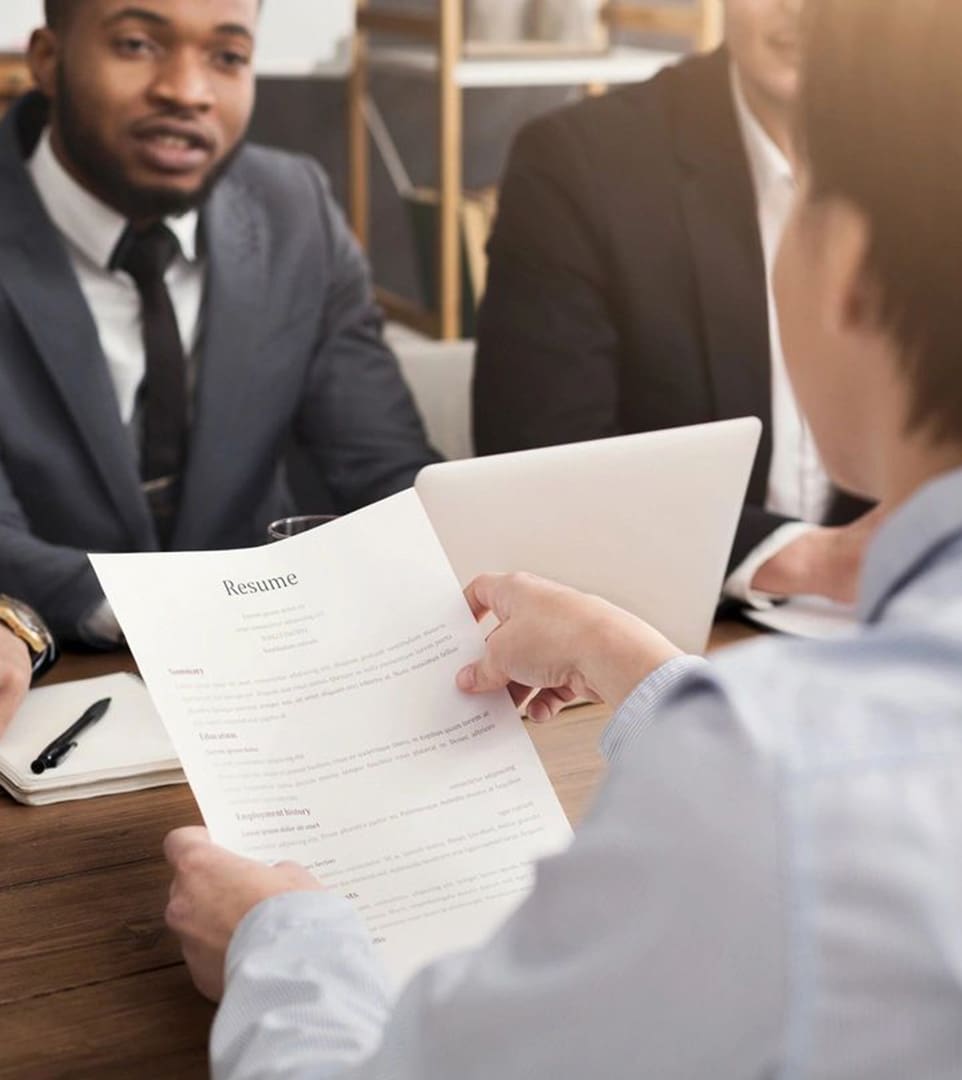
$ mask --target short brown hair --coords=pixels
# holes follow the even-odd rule
[[[962,0],[807,0],[807,45],[799,110],[799,139],[810,170],[813,197],[838,196],[851,201],[869,221],[871,242],[867,271],[878,296],[880,325],[895,338],[905,357],[905,372],[913,387],[911,429],[926,429],[940,442],[962,440]]]

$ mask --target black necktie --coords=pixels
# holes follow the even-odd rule
[[[114,261],[115,266],[128,272],[136,284],[142,303],[142,323],[146,362],[141,473],[162,546],[169,547],[178,508],[180,484],[186,457],[188,430],[188,411],[185,358],[174,308],[164,280],[165,273],[179,250],[178,240],[164,224],[158,223],[141,232],[129,230],[118,247]]]

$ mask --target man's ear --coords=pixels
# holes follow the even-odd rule
[[[30,40],[27,57],[33,79],[37,87],[48,99],[53,100],[56,95],[57,79],[56,75],[60,60],[60,41],[56,33],[47,26],[34,31]]]
[[[868,270],[870,235],[868,223],[863,213],[847,200],[833,199],[822,209],[820,242],[823,246],[824,255],[823,266],[824,270],[823,287],[830,331],[842,335],[869,331],[877,322],[877,298]]]

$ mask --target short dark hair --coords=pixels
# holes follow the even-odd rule
[[[962,2],[957,0],[807,0],[807,44],[799,109],[799,139],[810,172],[813,199],[836,196],[849,200],[868,220],[871,236],[867,273],[876,297],[880,326],[893,336],[904,356],[904,372],[912,387],[911,430],[925,430],[939,442],[962,442],[962,138]]]
[[[78,0],[45,0],[44,4],[45,18],[47,26],[56,31],[61,30],[66,24]]]
[[[44,7],[46,26],[56,31],[61,31],[66,25],[78,4],[80,0],[44,0]],[[258,7],[263,7],[263,0],[258,0]]]

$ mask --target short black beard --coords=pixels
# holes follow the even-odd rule
[[[213,189],[228,169],[243,146],[243,138],[215,167],[197,189],[187,192],[158,187],[146,187],[132,184],[119,163],[85,119],[75,102],[63,64],[57,70],[56,120],[63,149],[69,161],[91,193],[131,222],[147,222],[180,215],[203,205]]]

